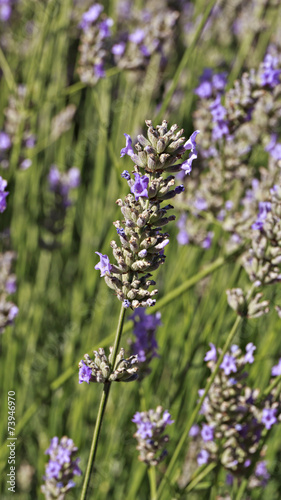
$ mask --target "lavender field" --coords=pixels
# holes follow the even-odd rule
[[[1,500],[109,500],[278,500],[281,496],[281,7],[279,0],[149,0],[108,0],[94,4],[89,0],[0,0],[0,355],[1,405],[0,436]]]

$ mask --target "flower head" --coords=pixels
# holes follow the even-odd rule
[[[131,156],[134,155],[134,151],[132,145],[132,140],[129,134],[124,133],[124,135],[126,138],[126,144],[125,148],[121,149],[121,153],[120,157],[122,157],[125,155]]]
[[[140,197],[144,197],[148,198],[148,190],[149,178],[145,175],[141,176],[137,173],[134,173],[135,179],[135,183],[134,183],[131,188],[131,192],[135,195],[136,202]]]
[[[280,357],[278,364],[272,367],[271,375],[274,376],[280,376],[281,374],[281,359]]]
[[[0,213],[3,213],[5,210],[7,206],[6,197],[8,196],[9,192],[5,191],[5,190],[7,186],[7,181],[0,176]]]
[[[230,373],[234,373],[237,372],[237,366],[236,368],[235,358],[228,354],[225,354],[223,361],[220,366],[224,371],[225,375],[230,375]]]
[[[277,414],[277,409],[275,408],[264,408],[262,414],[262,418],[261,420],[262,422],[265,426],[268,431],[276,422],[277,424],[276,412]]]

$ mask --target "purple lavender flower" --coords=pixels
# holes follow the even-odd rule
[[[8,134],[2,131],[1,133],[0,131],[0,151],[3,151],[9,149],[11,146],[11,140]]]
[[[273,88],[280,83],[280,78],[281,70],[277,69],[278,63],[278,58],[274,57],[270,54],[266,54],[263,64],[263,71],[261,75],[261,85],[264,86],[268,86],[271,88]]]
[[[90,7],[88,11],[87,11],[83,14],[82,19],[79,25],[79,27],[85,31],[90,25],[96,21],[103,10],[104,8],[102,5],[98,4],[94,4],[94,5]]]
[[[195,89],[195,93],[202,99],[209,99],[212,95],[214,90],[221,92],[224,90],[227,81],[226,77],[226,73],[213,74],[213,70],[209,68],[205,68],[200,78],[200,82],[199,86]]]
[[[265,485],[268,480],[269,480],[270,476],[270,475],[267,470],[266,463],[265,461],[260,461],[262,462],[258,462],[256,466],[255,471],[256,476],[261,477],[262,477],[264,481],[265,481],[263,485]]]
[[[209,231],[206,237],[201,244],[201,247],[204,249],[209,249],[211,246],[214,234],[212,231]]]
[[[54,166],[51,166],[50,171],[48,176],[49,186],[51,191],[54,191],[57,187],[59,185],[61,177],[60,178],[60,173],[56,166],[52,165]]]
[[[75,188],[79,187],[80,183],[80,172],[78,168],[74,167],[71,167],[67,173],[67,177],[68,183],[69,188]]]
[[[203,449],[202,449],[197,456],[197,462],[199,466],[203,465],[207,463],[209,458],[209,454],[207,450]]]
[[[139,44],[144,40],[145,34],[143,30],[139,28],[135,31],[133,33],[129,34],[129,38],[128,36],[129,41],[133,43],[138,45]]]
[[[216,363],[217,358],[217,354],[215,345],[211,343],[209,343],[210,348],[211,347],[210,351],[207,352],[204,358],[204,361],[215,361]]]
[[[135,178],[135,182],[133,186],[131,186],[131,191],[135,196],[136,202],[140,197],[144,197],[148,198],[148,192],[147,188],[149,183],[149,177],[145,175],[141,176],[137,173],[134,173]]]
[[[244,357],[244,361],[245,365],[247,363],[252,364],[254,361],[253,353],[256,349],[256,346],[252,343],[250,343],[246,345],[246,353]]]
[[[199,435],[200,431],[200,427],[196,424],[195,424],[190,428],[189,435],[191,437],[195,437]]]
[[[111,34],[110,28],[113,24],[113,20],[111,18],[107,18],[104,20],[99,24],[100,34],[101,39],[108,38]]]
[[[277,161],[281,159],[281,144],[279,143],[277,143],[277,134],[272,134],[271,137],[271,139],[269,143],[265,148],[265,151],[269,152],[270,155]]]
[[[272,367],[271,375],[274,376],[280,376],[281,374],[281,359],[280,357],[278,364]]]
[[[8,294],[12,294],[16,292],[17,289],[16,276],[12,275],[10,276],[9,276],[6,282],[5,287],[6,290]]]
[[[185,173],[186,174],[190,174],[192,169],[192,163],[194,159],[197,159],[198,153],[196,149],[196,141],[195,141],[197,134],[201,131],[198,130],[194,131],[190,137],[183,146],[184,151],[191,150],[190,157],[181,164],[181,168]]]
[[[264,408],[263,410],[262,417],[261,421],[265,426],[268,431],[276,422],[277,424],[276,412],[277,414],[277,409],[275,408]]]
[[[11,15],[12,10],[10,0],[1,0],[0,3],[0,20],[4,22],[7,22],[9,19]]]
[[[234,373],[237,372],[237,366],[236,368],[235,358],[230,355],[226,353],[220,366],[224,371],[225,375],[230,375],[230,373]]]
[[[94,72],[97,79],[106,77],[105,76],[105,73],[104,66],[103,62],[99,62],[99,63],[94,65]]]
[[[214,431],[212,427],[204,423],[201,432],[201,436],[204,441],[204,442],[211,441],[213,440],[214,436]]]
[[[83,383],[84,382],[90,383],[91,375],[92,375],[92,371],[82,360],[82,365],[79,369],[79,384]]]
[[[261,230],[263,229],[263,225],[267,217],[267,215],[271,210],[271,203],[269,202],[259,202],[259,210],[257,220],[251,225],[252,229],[257,230]]]
[[[126,43],[124,42],[120,42],[112,46],[111,52],[116,56],[120,57],[124,54],[126,47]]]
[[[180,245],[185,245],[189,243],[189,236],[186,230],[186,223],[187,217],[185,213],[182,213],[177,223],[177,227],[179,228],[179,232],[177,236],[177,240]]]
[[[100,257],[100,261],[95,267],[96,270],[100,270],[101,273],[100,276],[101,277],[105,276],[106,274],[111,272],[112,266],[110,263],[109,258],[106,254],[103,254],[99,252],[94,252]]]
[[[156,330],[161,324],[161,313],[152,314],[150,315],[146,314],[144,308],[137,308],[134,312],[129,318],[133,320],[134,324],[134,328],[133,332],[136,338],[135,342],[132,346],[132,353],[138,355],[138,361],[141,363],[146,363],[147,366],[153,358],[158,357],[157,348],[158,350],[158,344],[155,338],[155,334]]]
[[[131,157],[134,155],[134,151],[132,145],[132,140],[129,134],[124,133],[124,135],[126,138],[126,144],[125,148],[121,149],[121,153],[120,157],[122,157],[125,155],[127,155]]]
[[[0,213],[3,213],[5,210],[7,206],[6,197],[8,196],[9,192],[5,191],[5,189],[7,186],[7,181],[0,176]]]
[[[126,179],[127,181],[131,179],[129,172],[126,170],[124,170],[121,175],[121,177]]]
[[[47,499],[52,498],[63,498],[66,492],[75,485],[72,479],[75,475],[81,475],[82,473],[78,465],[80,458],[74,458],[78,450],[75,446],[72,440],[65,436],[59,441],[57,437],[56,437],[51,440],[50,446],[45,453],[49,455],[50,459],[46,466],[44,479],[45,484],[41,486],[41,490]]]

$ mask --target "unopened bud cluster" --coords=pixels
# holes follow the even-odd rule
[[[129,358],[125,358],[125,352],[122,347],[116,359],[115,368],[112,367],[112,358],[113,348],[110,346],[110,355],[107,357],[103,348],[99,348],[98,351],[93,351],[95,355],[94,361],[88,354],[84,354],[84,360],[79,361],[79,383],[86,382],[89,384],[90,382],[103,383],[107,383],[115,381],[118,382],[130,382],[136,380],[138,377],[138,359],[137,355],[130,356]]]
[[[137,412],[134,416],[132,420],[137,426],[137,430],[134,436],[138,440],[137,450],[139,450],[139,460],[151,466],[156,466],[164,459],[167,454],[165,447],[169,440],[169,436],[167,434],[163,434],[167,425],[170,425],[175,421],[171,420],[171,416],[167,410],[163,410],[162,406],[158,406],[155,411],[151,409],[146,412]]]
[[[51,439],[50,447],[44,452],[50,456],[49,462],[46,466],[45,476],[43,478],[46,483],[41,486],[41,490],[44,495],[46,500],[64,500],[69,490],[75,486],[75,482],[73,480],[74,475],[81,475],[82,473],[78,465],[80,459],[75,457],[78,450],[71,439],[66,436],[63,436],[60,441],[58,437]]]
[[[14,303],[9,300],[10,295],[16,292],[17,288],[16,281],[16,276],[12,272],[12,264],[16,257],[15,253],[11,251],[8,251],[0,254],[0,333],[3,333],[6,326],[11,325],[18,314],[18,307]]]
[[[138,142],[133,150],[131,137],[126,134],[126,147],[121,150],[121,157],[127,154],[135,164],[132,178],[128,171],[124,171],[121,176],[127,180],[131,193],[123,199],[118,199],[117,203],[121,209],[124,220],[114,222],[121,245],[117,244],[115,240],[110,242],[117,265],[112,265],[107,255],[96,252],[100,257],[101,261],[95,266],[105,278],[107,285],[114,290],[119,300],[127,307],[136,308],[154,305],[157,290],[149,291],[148,288],[156,283],[150,279],[152,271],[156,270],[165,261],[164,248],[169,242],[169,234],[161,231],[163,227],[175,219],[175,215],[167,215],[173,207],[169,204],[161,207],[161,204],[173,198],[183,190],[183,185],[175,187],[175,179],[173,175],[163,175],[169,172],[177,172],[181,170],[190,174],[193,159],[197,158],[195,139],[198,131],[194,132],[188,141],[183,135],[184,130],[178,130],[178,126],[174,125],[169,129],[165,119],[161,125],[154,128],[150,120],[146,120],[147,138],[142,135],[137,136]],[[187,150],[191,150],[190,157],[181,164],[176,163]]]
[[[197,457],[198,465],[213,461],[220,462],[225,469],[241,477],[245,476],[257,462],[264,450],[261,440],[265,433],[269,429],[281,419],[280,396],[274,391],[266,397],[262,397],[258,389],[253,389],[246,385],[247,374],[244,369],[246,364],[250,364],[254,362],[253,354],[256,348],[253,344],[248,343],[244,355],[238,346],[233,345],[230,350],[225,354],[219,370],[203,403],[201,410],[204,420],[198,431],[201,436],[201,449]],[[211,350],[206,353],[205,361],[212,372],[215,368],[219,352],[214,345],[210,344]],[[204,391],[203,389],[199,391],[200,396]]]

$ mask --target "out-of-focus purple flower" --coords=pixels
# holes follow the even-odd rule
[[[199,413],[204,415],[205,414],[207,409],[208,397],[206,396],[202,403],[201,408]],[[199,397],[202,398],[203,395],[205,391],[205,389],[199,389],[198,392]]]
[[[17,289],[16,276],[10,275],[12,276],[9,276],[6,282],[5,287],[6,290],[8,294],[12,294],[16,292]]]
[[[120,42],[112,46],[111,52],[116,56],[117,56],[121,57],[124,53],[126,48],[126,43],[124,42]]]
[[[256,476],[261,477],[267,482],[270,477],[270,475],[267,470],[266,463],[265,461],[260,461],[262,462],[258,462],[256,466],[255,471]]]
[[[208,232],[206,237],[201,244],[201,247],[204,249],[209,249],[211,246],[214,234],[213,232]]]
[[[133,32],[134,33],[129,34],[129,38],[128,36],[129,41],[133,43],[138,45],[139,44],[143,42],[145,35],[144,31],[140,28]]]
[[[197,462],[199,466],[203,465],[207,463],[209,458],[209,454],[207,450],[203,449],[202,449],[197,456]]]
[[[195,89],[195,93],[202,99],[207,99],[211,97],[213,93],[213,90],[217,90],[219,92],[223,91],[227,82],[226,73],[213,74],[213,70],[209,68],[205,68],[200,78],[200,82],[199,86]]]
[[[60,182],[60,173],[56,166],[51,166],[50,171],[48,176],[49,186],[52,191],[56,189]]]
[[[226,113],[226,110],[223,105],[222,107],[221,101],[221,97],[219,96],[218,95],[214,102],[211,103],[209,107],[214,121],[216,122],[223,121],[225,117]]]
[[[105,73],[103,61],[99,63],[94,65],[94,72],[96,77],[99,78],[103,78],[105,77]]]
[[[0,131],[0,151],[6,150],[10,148],[11,146],[11,140],[8,134],[2,131],[1,133]],[[0,2],[0,6],[1,8],[1,4]]]
[[[230,373],[234,373],[237,372],[237,366],[236,368],[235,358],[230,355],[226,353],[220,366],[224,371],[225,375],[230,375]]]
[[[229,129],[227,123],[224,121],[217,121],[219,122],[215,122],[212,131],[212,139],[215,141],[220,139],[223,137],[228,135],[229,133]]]
[[[278,58],[273,57],[271,54],[267,54],[265,57],[263,64],[263,71],[261,75],[261,85],[264,86],[268,86],[271,88],[273,88],[280,83],[280,78],[281,70],[277,69],[278,63]]]
[[[203,424],[201,432],[201,436],[204,442],[211,441],[213,440],[214,436],[214,431],[212,427],[206,424]]]
[[[71,167],[67,173],[68,184],[70,188],[75,188],[79,187],[80,183],[80,172],[78,168],[74,167]]]
[[[274,376],[280,376],[281,374],[281,359],[280,357],[278,364],[272,367],[271,375]]]
[[[195,424],[190,428],[189,435],[191,437],[195,437],[199,435],[200,431],[200,427],[196,424]]]
[[[185,173],[186,174],[190,174],[192,169],[192,163],[194,159],[197,159],[198,153],[196,149],[196,138],[197,134],[201,131],[198,130],[194,131],[190,137],[183,146],[183,151],[191,150],[190,157],[181,164],[181,168]]]
[[[0,213],[3,213],[5,210],[7,206],[6,197],[8,196],[9,192],[5,190],[7,186],[7,181],[0,176]]]
[[[144,308],[137,308],[134,313],[128,318],[134,320],[134,327],[133,332],[136,338],[136,342],[133,344],[132,348],[133,354],[138,354],[138,360],[140,363],[149,362],[155,357],[158,357],[157,348],[158,350],[158,344],[155,338],[155,334],[156,330],[161,324],[161,315],[159,312],[155,314],[147,315]]]
[[[209,343],[209,344],[211,348],[206,354],[204,358],[204,361],[208,362],[209,361],[215,361],[216,363],[217,358],[217,354],[215,345],[213,343]]]
[[[13,304],[9,311],[8,318],[9,325],[10,323],[11,325],[16,317],[17,317],[19,310],[17,306]]]
[[[111,272],[112,266],[110,263],[109,258],[106,254],[103,254],[99,252],[94,252],[100,257],[100,261],[95,267],[96,270],[100,270],[101,273],[100,276],[101,277],[105,276],[106,274]]]
[[[179,232],[177,236],[177,240],[180,245],[185,245],[189,243],[189,236],[186,230],[186,223],[187,217],[185,213],[182,213],[180,216],[179,220],[177,222],[177,227],[179,228]]]
[[[32,164],[32,160],[29,158],[27,158],[23,160],[20,164],[20,169],[23,170],[27,170]]]
[[[127,155],[131,157],[134,155],[134,151],[132,145],[132,140],[129,134],[124,133],[124,134],[126,138],[126,147],[121,149],[121,153],[120,157],[124,157],[122,156]]]
[[[256,347],[252,342],[246,345],[246,353],[244,357],[244,361],[245,365],[247,363],[251,364],[255,361],[254,360],[253,354],[256,349]]]
[[[91,375],[92,375],[92,371],[82,360],[82,365],[79,369],[79,384],[83,383],[84,382],[90,383]]]
[[[259,210],[257,220],[251,225],[252,229],[257,230],[261,230],[263,229],[263,225],[267,217],[267,215],[271,210],[271,203],[269,202],[259,202]]]
[[[29,149],[35,148],[34,147],[36,142],[36,138],[35,135],[31,134],[25,139],[25,146]]]
[[[96,21],[103,10],[104,8],[102,5],[98,4],[94,4],[94,5],[90,7],[88,11],[87,11],[83,14],[82,19],[79,25],[79,27],[85,31],[92,23]]]
[[[134,173],[135,178],[135,182],[133,186],[131,186],[131,191],[135,196],[136,202],[140,197],[144,197],[148,198],[148,189],[149,180],[148,176],[145,175],[141,176],[137,173]]]
[[[107,18],[104,20],[99,24],[100,34],[101,39],[108,38],[111,34],[110,27],[114,24],[112,19],[111,18]]]
[[[54,478],[58,478],[61,469],[61,465],[58,462],[50,460],[46,468],[46,475],[49,479]]]
[[[183,185],[180,185],[175,188],[175,193],[178,194],[183,193],[181,192],[185,191],[185,189]]]
[[[202,211],[207,210],[208,206],[207,202],[203,197],[199,196],[198,198],[197,196],[194,202],[194,208],[198,211]]]
[[[265,151],[269,152],[270,155],[277,161],[281,159],[281,144],[279,143],[277,143],[277,134],[272,134],[271,137],[271,139],[267,146],[265,147]]]
[[[10,0],[1,0],[0,3],[0,20],[4,22],[8,21],[11,15],[12,10]]]
[[[277,414],[277,409],[275,408],[264,408],[263,410],[262,417],[261,421],[265,426],[268,431],[276,422],[277,424],[276,412]]]

